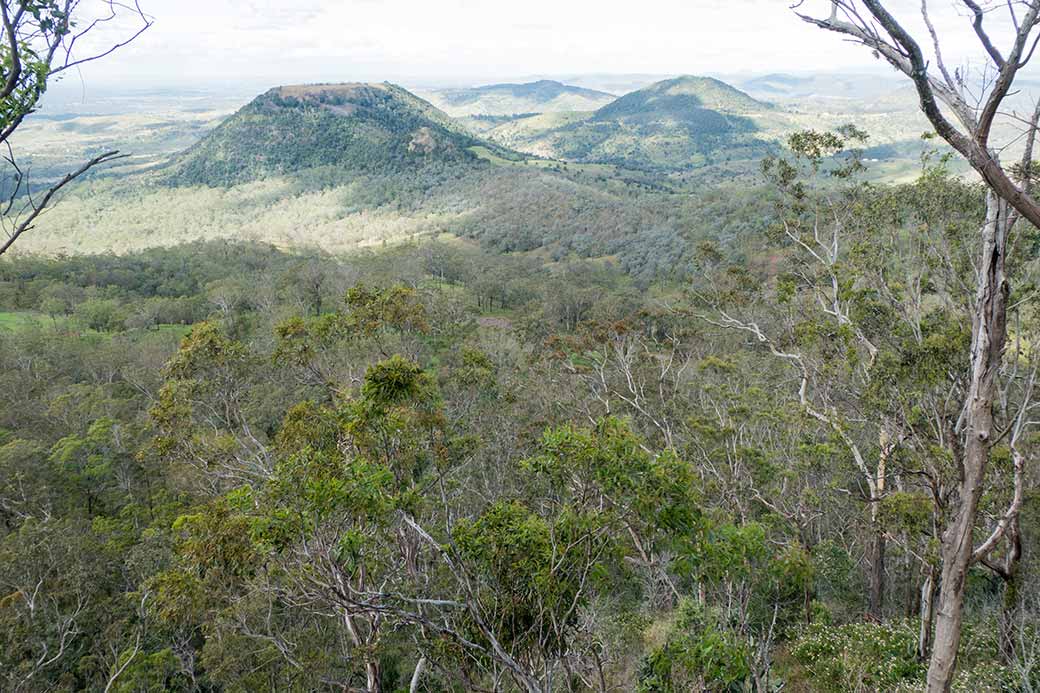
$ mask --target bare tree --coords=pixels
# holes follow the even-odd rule
[[[2,40],[0,44],[0,146],[6,147],[4,158],[10,168],[3,181],[0,223],[6,237],[0,238],[0,256],[4,253],[26,232],[30,230],[61,189],[97,166],[122,157],[118,151],[109,151],[91,159],[59,180],[46,182],[38,186],[32,184],[29,170],[18,164],[10,139],[28,116],[35,112],[49,84],[65,72],[104,57],[133,41],[151,26],[153,20],[144,13],[137,0],[95,0],[84,7],[83,0],[0,0],[0,21],[2,25]],[[122,38],[93,50],[80,50],[100,28],[110,24],[122,26],[124,20],[133,23]]]
[[[994,407],[1007,337],[1009,282],[1006,272],[1006,255],[1014,225],[1022,217],[1040,229],[1040,203],[1030,195],[1028,174],[1017,179],[1001,162],[998,148],[992,140],[993,129],[1019,73],[1031,59],[1040,37],[1040,0],[962,1],[958,2],[987,58],[986,70],[996,72],[994,78],[984,80],[981,93],[971,97],[966,71],[950,69],[944,60],[941,41],[926,0],[921,0],[920,11],[931,56],[927,56],[921,44],[880,0],[831,0],[829,17],[821,18],[800,12],[801,2],[794,8],[801,19],[823,29],[836,32],[873,51],[914,82],[922,110],[939,135],[969,161],[988,186],[986,220],[979,233],[980,250],[977,270],[969,382],[951,451],[958,479],[948,501],[949,513],[943,533],[941,582],[927,686],[929,693],[949,692],[954,678],[962,624],[966,579],[970,567],[986,558],[1006,537],[1009,527],[1014,527],[1021,506],[1024,458],[1015,454],[1014,490],[1010,504],[980,544],[975,543],[979,501],[987,482],[987,470],[992,446],[1006,434],[995,422]],[[1010,46],[1001,51],[987,30],[995,19],[1010,28]],[[1027,146],[1022,171],[1030,171],[1032,148]],[[1025,120],[1029,140],[1036,129],[1036,117]]]

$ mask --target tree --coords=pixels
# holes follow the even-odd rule
[[[100,15],[81,6],[82,0],[0,0],[0,18],[2,22],[2,45],[0,49],[0,145],[6,145],[9,171],[0,185],[4,207],[0,219],[6,238],[0,239],[0,255],[6,252],[23,233],[30,230],[61,189],[97,166],[122,157],[118,151],[109,151],[94,157],[57,181],[37,186],[30,181],[30,171],[18,164],[10,139],[29,115],[35,112],[49,84],[69,70],[104,57],[133,41],[151,26],[153,20],[145,14],[136,0],[129,4],[113,0],[102,0]],[[99,51],[83,53],[79,50],[93,33],[106,24],[121,22],[127,16],[137,24],[128,36]]]
[[[1032,153],[1040,106],[1026,122],[1026,145],[1019,176],[1004,166],[992,137],[994,125],[1019,73],[1031,59],[1038,42],[1037,30],[1040,25],[1040,1],[980,2],[961,0],[979,43],[988,57],[980,96],[972,99],[966,74],[950,70],[943,56],[943,44],[930,16],[927,0],[922,0],[920,9],[932,55],[928,56],[920,43],[880,0],[830,0],[830,15],[824,19],[798,12],[799,18],[823,29],[841,34],[873,51],[913,81],[922,110],[939,135],[966,159],[988,185],[986,220],[979,232],[980,251],[974,306],[969,385],[963,399],[963,411],[949,446],[961,474],[949,500],[951,510],[942,535],[940,592],[937,607],[934,641],[927,680],[929,693],[944,693],[952,687],[961,632],[968,569],[991,554],[1015,523],[1022,504],[1025,459],[1018,451],[1022,429],[1019,425],[1002,432],[993,415],[1007,338],[1007,316],[1011,289],[1006,270],[1010,236],[1021,217],[1040,229],[1040,204],[1031,194]],[[979,502],[985,488],[992,448],[1006,434],[1015,461],[1014,489],[1009,507],[981,543],[974,542]],[[985,26],[996,15],[1013,30],[1010,48],[999,50]]]
[[[791,250],[786,254],[791,269],[778,279],[775,303],[768,310],[773,327],[753,315],[760,288],[738,268],[730,268],[714,291],[718,318],[705,318],[715,326],[741,331],[768,349],[772,356],[793,366],[797,374],[797,399],[802,410],[846,449],[857,469],[857,484],[864,489],[870,517],[868,614],[877,621],[883,620],[886,535],[880,521],[880,504],[885,492],[887,466],[902,437],[893,419],[886,415],[863,417],[859,411],[865,403],[879,351],[878,338],[865,324],[878,311],[856,276],[850,236],[855,236],[855,216],[862,211],[866,190],[859,185],[835,186],[834,180],[850,181],[861,165],[855,155],[843,150],[866,136],[850,128],[840,133],[801,132],[792,136],[788,143],[795,158],[766,158],[763,168],[780,193],[776,206],[775,236]],[[831,155],[844,154],[844,161],[835,166]]]

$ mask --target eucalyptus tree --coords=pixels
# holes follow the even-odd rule
[[[892,8],[896,3],[877,0],[828,0],[829,12],[822,16],[809,14],[796,5],[797,16],[817,27],[837,33],[865,47],[909,78],[916,90],[921,109],[938,135],[968,161],[988,187],[985,221],[979,231],[968,384],[961,401],[963,408],[948,446],[960,472],[956,490],[949,497],[951,511],[942,532],[940,593],[937,607],[934,645],[926,682],[930,693],[950,691],[955,672],[969,567],[989,557],[1015,523],[1022,504],[1025,458],[1020,451],[1021,429],[1012,425],[1009,440],[1015,464],[1010,502],[997,521],[986,528],[980,542],[977,538],[979,504],[989,478],[987,473],[994,445],[1006,435],[994,415],[1007,340],[1010,287],[1006,263],[1019,219],[1040,228],[1040,204],[1031,191],[1032,150],[1040,109],[1018,122],[1023,125],[1026,145],[1019,176],[1000,158],[1001,146],[993,135],[1019,75],[1034,55],[1040,23],[1040,1],[981,2],[962,0],[958,4],[987,59],[980,84],[973,84],[973,75],[965,69],[952,69],[945,56],[952,46],[941,38],[927,0],[919,3],[920,32]]]
[[[884,618],[886,533],[881,523],[881,502],[885,495],[891,460],[905,437],[898,418],[881,411],[870,417],[863,410],[881,349],[877,332],[868,324],[876,308],[857,284],[851,261],[854,245],[856,213],[863,208],[866,190],[853,181],[862,164],[850,149],[866,135],[851,128],[835,133],[802,132],[788,140],[794,157],[766,159],[763,169],[779,191],[772,237],[786,252],[774,295],[767,295],[745,270],[733,267],[714,281],[708,296],[715,313],[704,318],[711,324],[744,334],[778,360],[790,364],[796,374],[791,385],[800,409],[847,452],[857,470],[852,489],[861,488],[868,508],[869,615],[878,621]],[[836,164],[834,155],[845,154]]]

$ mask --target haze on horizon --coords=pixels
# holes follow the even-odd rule
[[[888,71],[866,51],[802,23],[792,12],[790,0],[652,0],[638,4],[627,0],[538,0],[493,9],[478,0],[295,0],[291,3],[268,0],[141,0],[141,7],[156,20],[153,28],[137,41],[65,82],[96,88],[212,87],[224,85],[253,86],[316,81],[397,81],[414,85],[467,85],[533,77],[584,74],[742,74],[776,72]],[[973,47],[968,21],[949,0],[936,0],[933,17],[949,45]],[[899,0],[891,5],[913,23],[920,4],[912,0]],[[829,4],[826,0],[805,0],[802,11],[825,16]],[[118,26],[109,26],[96,37],[99,43],[116,35]],[[970,60],[974,55],[953,56],[953,61]]]

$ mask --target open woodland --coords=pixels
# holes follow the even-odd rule
[[[956,3],[988,63],[977,93],[946,62],[925,1],[920,36],[876,0],[834,0],[830,15],[789,15],[861,45],[895,68],[891,77],[766,74],[738,82],[688,75],[631,84],[623,93],[553,81],[414,91],[386,82],[274,86],[253,98],[150,96],[88,114],[47,110],[46,81],[74,67],[75,2],[0,0],[0,142],[7,151],[0,243],[0,692],[89,691],[103,693],[401,692],[1031,693],[1040,690],[1040,350],[1040,203],[1032,198],[1039,107],[1027,67],[1040,34],[1040,1]],[[126,40],[145,40],[152,19],[137,5],[108,4],[142,25]]]

